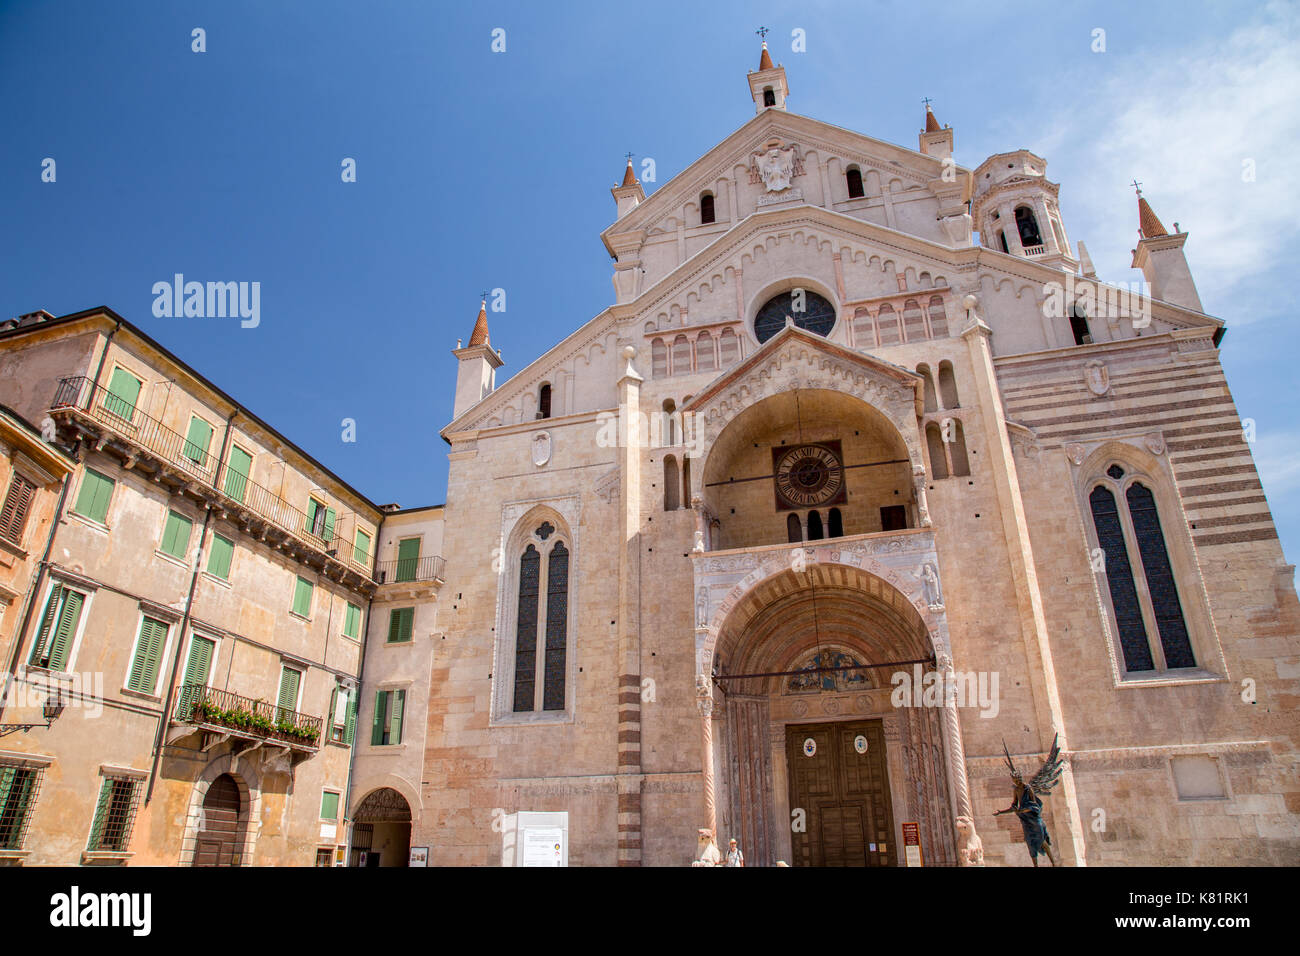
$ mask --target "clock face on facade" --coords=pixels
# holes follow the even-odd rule
[[[758,312],[754,321],[754,332],[760,344],[774,336],[785,327],[787,317],[792,318],[798,327],[822,336],[828,335],[834,326],[836,317],[834,306],[827,299],[810,290],[797,289],[777,295],[767,302]]]
[[[839,441],[828,442],[773,449],[774,479],[777,510],[789,510],[841,503],[846,499],[844,476]]]

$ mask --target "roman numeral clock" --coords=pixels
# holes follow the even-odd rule
[[[847,500],[840,442],[835,440],[825,442],[772,449],[774,486],[777,511],[783,511],[840,504]]]

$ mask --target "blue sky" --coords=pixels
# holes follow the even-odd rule
[[[1284,543],[1300,540],[1300,434],[1290,398],[1299,334],[1287,301],[1297,223],[1289,171],[1300,142],[1300,16],[1293,5],[1172,2],[1045,5],[1026,16],[1024,4],[736,3],[436,4],[427,2],[0,2],[0,311],[5,317],[42,308],[58,314],[106,304],[136,323],[373,499],[410,506],[443,500],[447,449],[436,431],[450,419],[456,339],[470,335],[481,289],[505,288],[507,311],[490,317],[509,375],[611,303],[610,262],[597,234],[611,222],[625,151],[656,160],[658,186],[753,116],[744,74],[757,65],[759,24],[789,75],[792,110],[915,149],[924,95],[955,132],[957,161],[972,168],[992,153],[1026,146],[1047,157],[1071,240],[1085,240],[1103,279],[1134,281],[1128,255],[1136,237],[1134,177],[1168,227],[1177,219],[1191,235],[1185,249],[1207,311],[1228,321],[1222,356],[1241,415],[1256,421],[1255,455]],[[236,319],[154,318],[152,285],[179,272],[192,279],[261,282],[261,325],[244,329]],[[340,182],[344,157],[357,160],[357,183]],[[357,442],[342,442],[342,418],[357,420]],[[56,159],[57,182],[40,182],[44,158]],[[206,53],[191,52],[193,28],[206,30]],[[491,52],[492,29],[505,29],[506,52]],[[805,31],[806,53],[790,50],[794,29]]]

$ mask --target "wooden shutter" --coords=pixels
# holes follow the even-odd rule
[[[376,694],[376,698],[372,730],[372,745],[382,745],[387,698],[389,692],[379,690]]]
[[[122,368],[115,368],[110,381],[109,392],[104,401],[105,407],[114,414],[131,422],[133,418],[141,387],[141,382]]]
[[[191,520],[173,511],[169,511],[164,530],[161,548],[163,552],[176,558],[185,559],[193,524]]]
[[[183,449],[183,453],[187,458],[200,464],[205,463],[213,434],[213,427],[202,419],[197,417],[192,417]]]
[[[420,538],[408,538],[399,541],[398,562],[397,567],[396,582],[415,581],[420,548]]]
[[[325,739],[330,740],[335,740],[336,714],[336,710],[337,702],[340,690],[337,684],[331,692],[329,707],[326,713],[325,722]]]
[[[393,691],[393,701],[389,735],[389,743],[394,745],[402,743],[402,717],[404,708],[405,690]]]
[[[226,495],[240,502],[244,500],[249,475],[251,471],[252,459],[248,453],[236,445],[232,445],[229,455],[224,482],[223,490]]]
[[[353,744],[357,711],[358,693],[356,690],[348,692],[348,697],[344,733],[344,742],[350,745]]]
[[[361,613],[360,607],[349,602],[346,606],[345,616],[344,635],[350,638],[358,639]]]
[[[224,580],[228,579],[232,561],[234,546],[232,541],[214,533],[210,547],[210,553],[207,570],[214,575]]]
[[[37,489],[36,485],[21,475],[14,473],[0,513],[0,535],[15,543],[20,543],[27,515]]]
[[[390,623],[388,637],[388,643],[400,643],[410,641],[412,636],[414,608],[396,608],[390,611]]]
[[[74,508],[76,513],[101,524],[105,522],[109,503],[114,485],[113,480],[91,469],[86,469]]]
[[[142,621],[135,655],[127,686],[132,690],[150,695],[155,692],[157,676],[163,645],[168,628],[166,624],[146,616]]]
[[[335,509],[327,507],[325,515],[323,535],[323,539],[328,543],[332,541],[334,537],[336,518],[337,514]]]
[[[281,711],[292,712],[296,710],[301,672],[287,666],[282,668],[282,673],[277,703]],[[281,718],[287,717],[287,714],[280,714],[276,715]]]
[[[190,650],[185,672],[179,712],[181,716],[188,716],[188,706],[198,694],[200,685],[206,685],[210,671],[210,667],[215,647],[215,642],[196,634],[192,636]]]
[[[67,664],[83,605],[83,595],[78,592],[65,589],[63,597],[63,603],[58,623],[51,642],[48,665],[49,669],[59,671],[63,670]]]
[[[293,611],[303,617],[309,617],[310,615],[313,592],[313,584],[300,577],[296,579]]]
[[[338,814],[339,794],[335,792],[323,791],[322,796],[320,819],[325,820],[337,820]]]
[[[366,564],[369,560],[370,537],[365,531],[357,530],[355,538],[353,560],[359,563]]]
[[[47,606],[34,642],[29,662],[34,666],[43,666],[44,652],[53,628],[63,588],[61,584],[55,582],[52,586]]]

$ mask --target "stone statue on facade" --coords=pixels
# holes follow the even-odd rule
[[[692,867],[720,866],[722,862],[722,855],[715,843],[712,832],[707,828],[700,828],[697,832],[697,844],[696,859],[691,863]]]
[[[960,866],[984,867],[982,840],[978,835],[971,817],[962,815],[955,818],[955,828],[958,834],[958,857]]]

